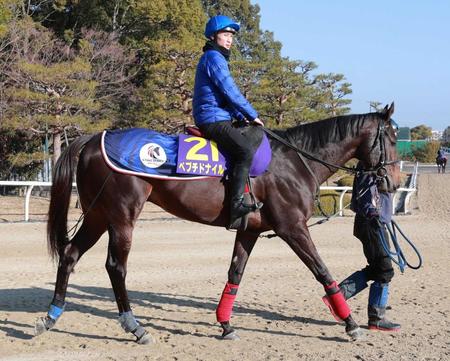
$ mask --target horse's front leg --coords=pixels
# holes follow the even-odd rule
[[[259,235],[259,233],[253,233],[241,231],[238,231],[235,239],[235,243],[231,263],[228,274],[228,281],[225,286],[219,303],[216,312],[217,321],[220,323],[223,330],[222,337],[223,339],[234,340],[240,339],[237,334],[230,324],[230,320],[234,303],[241,280],[249,257]]]
[[[306,220],[302,220],[296,225],[289,225],[285,224],[276,230],[277,235],[287,242],[290,247],[312,272],[314,276],[323,286],[328,297],[333,313],[346,322],[346,333],[354,340],[361,338],[362,332],[358,325],[352,318],[350,309],[336,282],[331,275],[329,271],[319,255],[315,246],[312,241],[306,224]]]

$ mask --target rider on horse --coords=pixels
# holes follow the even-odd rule
[[[354,235],[362,242],[364,254],[368,264],[365,268],[354,273],[341,282],[339,286],[346,300],[356,295],[368,286],[367,281],[374,281],[370,287],[368,303],[368,323],[369,329],[388,331],[399,331],[401,326],[386,319],[385,314],[388,301],[389,289],[389,284],[394,275],[392,262],[382,245],[380,237],[384,237],[387,241],[389,236],[384,225],[391,223],[392,211],[392,195],[383,190],[375,174],[362,172],[361,164],[357,164],[361,171],[355,176],[352,195],[351,208],[356,214],[354,225]],[[324,296],[323,300],[328,305],[328,296]]]
[[[437,153],[437,159],[443,159],[445,158],[444,151],[440,148]]]
[[[207,23],[204,34],[208,40],[203,48],[204,53],[200,59],[196,71],[193,101],[193,114],[195,123],[207,138],[214,140],[232,159],[230,206],[230,228],[236,220],[257,209],[262,207],[262,202],[255,205],[244,203],[243,194],[254,154],[262,138],[262,132],[251,131],[251,135],[246,134],[242,129],[232,125],[232,120],[235,119],[242,123],[249,123],[263,126],[263,122],[258,118],[258,114],[248,101],[241,93],[230,73],[228,62],[234,34],[239,30],[240,25],[228,17],[223,15],[213,16]]]

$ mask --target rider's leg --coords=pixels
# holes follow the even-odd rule
[[[254,154],[261,140],[255,142],[254,135],[246,135],[243,128],[237,128],[233,127],[230,121],[224,121],[202,125],[201,129],[205,136],[217,142],[220,148],[224,150],[232,159],[233,164],[232,166],[230,196],[230,225],[239,218],[257,209],[254,205],[245,204],[243,194]],[[251,132],[256,131],[253,128]],[[262,207],[261,203],[258,208]]]

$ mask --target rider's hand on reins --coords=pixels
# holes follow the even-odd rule
[[[252,123],[252,124],[257,125],[264,126],[264,122],[260,119],[259,118],[255,118]]]

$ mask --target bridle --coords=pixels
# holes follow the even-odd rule
[[[386,166],[392,165],[398,163],[400,160],[386,160],[387,156],[386,151],[385,139],[386,135],[386,127],[383,118],[379,120],[377,136],[372,147],[371,151],[372,153],[379,142],[380,154],[379,162],[374,166],[361,168],[341,166],[328,162],[295,146],[292,136],[286,130],[286,136],[287,140],[277,134],[268,128],[262,127],[262,128],[268,135],[296,152],[299,156],[313,177],[316,178],[314,174],[306,162],[305,158],[321,164],[329,168],[333,168],[337,170],[342,170],[352,174],[356,174],[361,172],[366,173],[373,173],[382,178],[387,177],[387,171]],[[394,123],[396,128],[398,126],[392,119],[390,121]]]
[[[401,161],[398,160],[387,160],[386,143],[386,127],[385,123],[382,118],[379,122],[377,136],[372,147],[371,152],[375,149],[377,143],[379,143],[380,153],[380,157],[378,163],[374,166],[370,168],[363,168],[361,171],[364,173],[372,173],[376,175],[377,179],[381,180],[387,178],[388,174],[386,166],[393,165]],[[392,119],[390,119],[391,124],[393,127],[398,129],[397,123]]]
[[[379,183],[387,180],[388,174],[386,167],[387,166],[395,164],[399,162],[399,160],[387,160],[385,137],[386,139],[386,127],[384,123],[384,119],[380,119],[379,121],[377,134],[370,152],[373,152],[379,142],[380,156],[378,163],[374,166],[370,167],[349,167],[336,165],[323,160],[295,146],[295,142],[287,130],[286,135],[287,140],[278,135],[269,129],[262,127],[263,130],[270,136],[289,148],[295,151],[310,174],[315,182],[316,188],[314,199],[322,213],[328,218],[329,218],[322,209],[320,203],[320,184],[315,174],[310,167],[306,160],[307,159],[314,161],[323,165],[330,169],[342,170],[348,173],[356,175],[363,173],[368,173],[375,174]],[[397,123],[392,119],[389,120],[398,129]]]

